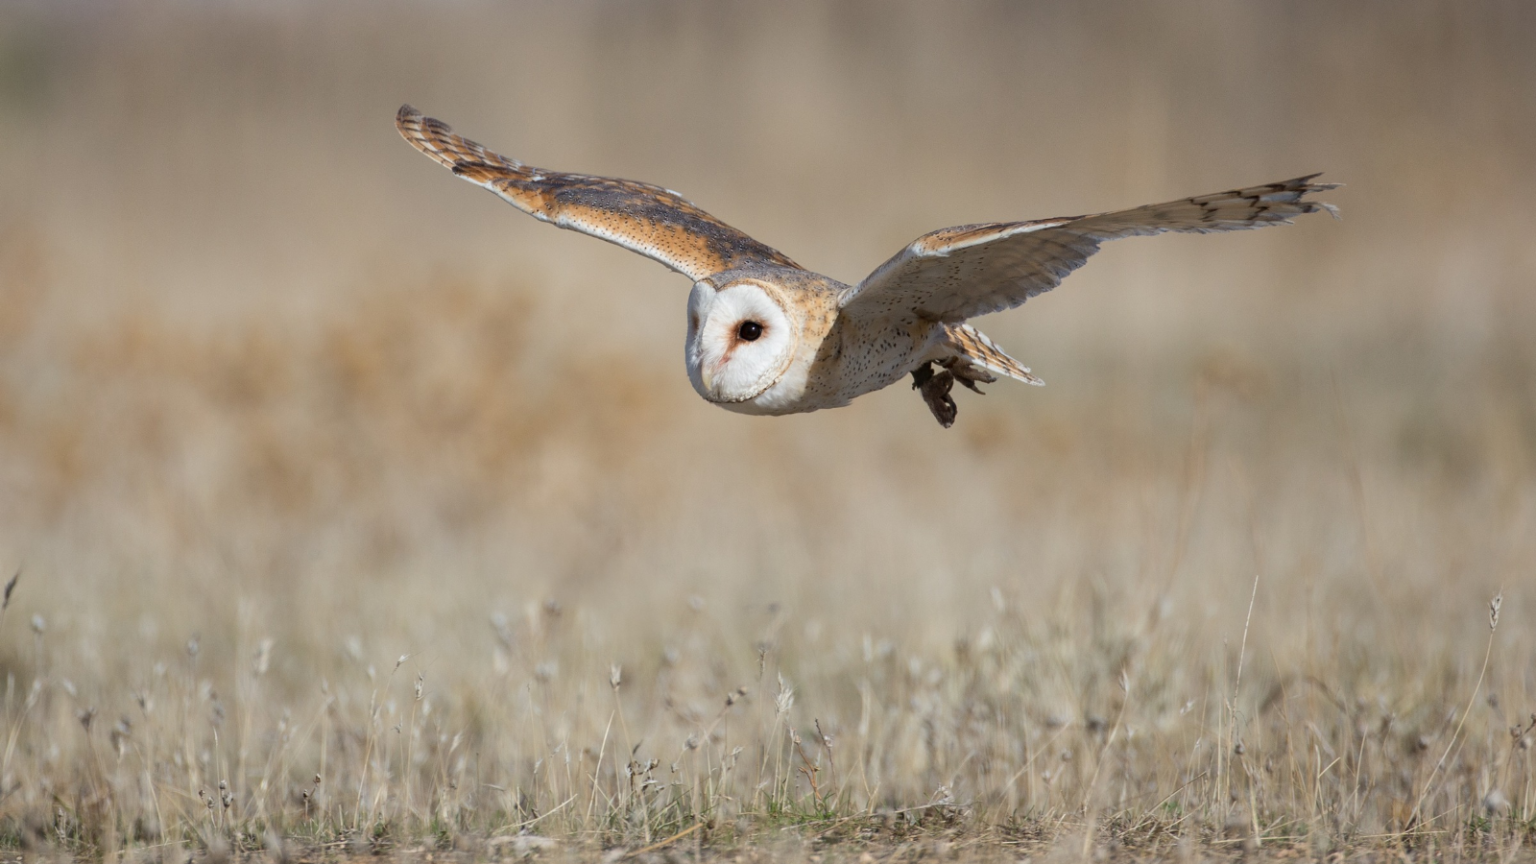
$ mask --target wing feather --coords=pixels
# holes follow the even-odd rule
[[[500,155],[453,132],[447,124],[404,105],[397,114],[396,127],[407,142],[460,177],[488,189],[537,219],[603,239],[658,261],[696,281],[718,272],[756,262],[798,268],[789,258],[708,214],[672,190],[634,181],[541,170]]]
[[[1155,234],[1169,231],[1203,233],[1248,229],[1289,223],[1297,216],[1322,210],[1338,216],[1333,205],[1305,198],[1310,194],[1336,188],[1338,184],[1314,183],[1315,174],[1291,180],[1095,215],[1010,223],[990,223],[943,229],[920,237],[844,294],[841,300],[843,314],[871,317],[904,312],[950,323],[1016,306],[1052,288],[1087,261],[1104,241],[1130,236]]]

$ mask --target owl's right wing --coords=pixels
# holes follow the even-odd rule
[[[634,181],[549,171],[534,168],[495,153],[459,135],[446,124],[405,105],[397,112],[396,127],[407,142],[457,175],[487,189],[537,219],[603,239],[652,258],[696,281],[719,272],[752,263],[799,267],[786,256],[713,217],[673,191]]]
[[[920,237],[843,295],[840,302],[844,316],[875,317],[905,313],[948,323],[1010,308],[1054,287],[1098,250],[1104,240],[1170,231],[1204,233],[1230,231],[1290,223],[1295,216],[1324,210],[1337,215],[1332,205],[1304,198],[1309,194],[1335,188],[1337,184],[1313,183],[1316,174],[1281,182],[1101,214],[1024,222],[979,224],[939,230]]]

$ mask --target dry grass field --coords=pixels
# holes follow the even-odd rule
[[[0,5],[0,574],[21,573],[0,620],[0,857],[165,861],[388,855],[404,859],[1081,860],[1234,857],[1530,860],[1536,813],[1536,10],[1525,3],[915,2],[354,3],[26,0]],[[897,386],[834,412],[765,420],[724,413],[692,394],[682,364],[686,280],[623,250],[541,225],[432,165],[398,139],[391,118],[406,101],[529,163],[666,184],[808,266],[852,282],[923,231],[958,223],[1084,213],[1326,170],[1343,215],[1255,233],[1117,241],[1060,289],[982,326],[1049,383],[960,394],[959,424],[940,430],[916,394]]]

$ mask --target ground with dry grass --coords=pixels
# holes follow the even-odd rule
[[[780,5],[775,12],[685,4],[201,6],[175,4],[11,5],[0,14],[0,562],[19,576],[0,616],[0,856],[105,858],[771,860],[1527,859],[1536,828],[1536,578],[1536,281],[1532,15],[1524,9],[1424,3],[1394,16],[1309,2],[1270,8],[1194,3]],[[896,387],[834,412],[765,420],[722,413],[693,396],[681,364],[685,283],[631,254],[535,223],[421,160],[389,127],[405,100],[530,163],[659,181],[815,268],[851,281],[920,233],[943,225],[1104,209],[1327,169],[1345,217],[1248,234],[1115,243],[1060,289],[984,327],[1050,383],[961,394],[958,426],[939,430],[916,395]]]

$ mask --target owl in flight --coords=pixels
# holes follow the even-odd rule
[[[800,268],[792,259],[714,218],[672,190],[628,180],[547,171],[498,155],[406,105],[397,113],[396,126],[408,143],[464,179],[486,188],[537,219],[603,239],[656,260],[694,281],[687,309],[686,367],[693,387],[705,400],[741,414],[779,415],[833,408],[910,376],[940,425],[950,427],[957,414],[950,391],[956,381],[972,390],[1003,375],[1030,384],[1043,383],[967,320],[1016,306],[1052,288],[1095,253],[1104,240],[1174,231],[1207,233],[1289,224],[1294,216],[1335,208],[1305,196],[1337,186],[1311,182],[1319,175],[1095,215],[960,226],[938,230],[916,239],[854,286]]]

